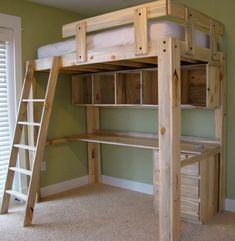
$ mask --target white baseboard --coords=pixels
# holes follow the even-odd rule
[[[152,195],[153,193],[153,185],[143,183],[134,181],[132,181],[124,179],[117,178],[109,176],[102,175],[102,183],[105,184],[114,186],[119,187],[130,190]]]
[[[52,185],[41,188],[41,197],[45,197],[49,196],[66,191],[79,187],[83,186],[88,184],[88,176],[85,176],[81,177],[66,181],[62,182]]]
[[[235,200],[229,199],[225,199],[225,209],[226,211],[235,212]]]
[[[126,189],[143,193],[153,195],[153,185],[124,179],[108,176],[102,175],[102,183],[108,185],[119,187]],[[85,176],[78,178],[59,183],[41,188],[41,197],[45,197],[59,193],[83,186],[88,184],[88,176]],[[230,199],[226,199],[225,202],[225,209],[226,211],[235,212],[235,200]]]

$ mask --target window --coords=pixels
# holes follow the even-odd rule
[[[8,50],[8,42],[4,41],[3,40],[3,34],[1,30],[0,35],[0,194],[1,196],[4,188],[5,180],[7,172],[8,161],[10,153],[10,144],[11,138],[10,134],[9,113],[9,105],[8,98],[9,100],[8,76],[7,72]]]
[[[21,20],[19,17],[2,14],[0,14],[0,197],[1,199],[5,183],[8,165],[11,146],[12,139],[15,123],[18,104],[22,83],[21,48]],[[19,175],[14,184],[16,189],[17,188],[21,187],[21,180]]]

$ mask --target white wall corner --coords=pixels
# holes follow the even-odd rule
[[[79,187],[83,186],[88,184],[88,176],[85,176],[81,177],[66,181],[55,184],[41,188],[41,198],[46,197],[63,192]]]
[[[102,175],[102,183],[108,185],[119,187],[126,189],[143,193],[153,195],[153,185],[129,180],[117,178],[109,176]]]
[[[235,200],[231,199],[225,199],[225,211],[235,212]]]

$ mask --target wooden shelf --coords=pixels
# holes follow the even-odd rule
[[[158,107],[158,68],[151,68],[149,69],[123,71],[118,71],[103,73],[98,73],[73,76],[72,85],[73,104],[84,106],[121,106],[126,107],[130,106],[151,107]],[[218,107],[220,103],[220,94],[219,81],[220,71],[218,66],[206,64],[181,66],[181,98],[182,108],[206,108],[210,109]]]
[[[52,145],[65,143],[71,141],[82,141],[94,143],[98,143],[116,145],[130,147],[143,148],[145,149],[158,150],[158,139],[156,135],[149,134],[147,138],[145,134],[130,134],[122,132],[117,132],[100,131],[90,134],[82,134],[74,136],[54,139],[47,141],[47,145]],[[182,153],[194,154],[195,155],[200,155],[209,150],[215,149],[219,147],[219,145],[216,140],[210,140],[205,138],[187,137],[182,137],[181,148]]]

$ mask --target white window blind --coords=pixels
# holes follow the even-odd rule
[[[9,120],[9,105],[8,84],[7,57],[8,53],[7,48],[7,42],[4,42],[0,41],[0,195],[1,197],[4,189],[9,159],[11,143],[10,129]]]

